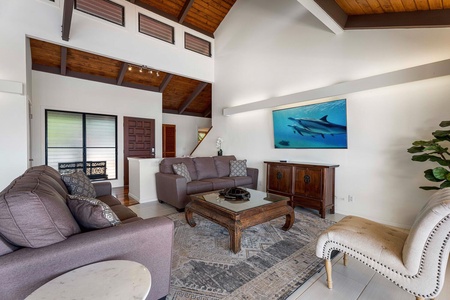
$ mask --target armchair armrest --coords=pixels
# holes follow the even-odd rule
[[[247,176],[250,176],[252,179],[252,189],[257,189],[258,182],[258,178],[259,170],[256,168],[247,168]]]
[[[156,182],[157,196],[158,200],[165,202],[172,205],[178,209],[182,209],[186,206],[187,190],[187,183],[186,179],[182,176],[174,174],[168,174],[159,172],[155,174],[156,178]]]
[[[112,194],[112,186],[110,182],[106,181],[107,182],[94,182],[93,184],[97,197],[101,196],[110,195]]]
[[[170,281],[171,260],[173,241],[173,222],[165,217],[159,217],[129,223],[74,235],[61,242],[41,248],[22,248],[6,255],[0,256],[0,277],[2,281],[0,288],[0,294],[4,300],[23,299],[45,283],[62,274],[85,265],[106,260],[131,260],[141,263],[149,269],[152,277],[152,287],[148,299],[159,299],[168,294]]]

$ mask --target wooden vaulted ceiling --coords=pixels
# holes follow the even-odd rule
[[[211,116],[212,89],[211,84],[155,70],[145,69],[141,73],[139,66],[131,66],[131,71],[128,63],[30,38],[33,70],[48,72],[62,75],[162,93],[163,103],[163,112],[207,117]],[[424,27],[445,27],[450,26],[450,0],[314,0],[317,5],[343,29],[399,28]],[[133,4],[214,38],[214,33],[237,0],[125,0]],[[76,3],[102,10],[108,14],[108,9],[117,10],[113,5],[108,8],[107,1],[103,0],[64,0],[62,27],[62,40],[69,41],[72,13]],[[301,3],[307,0],[297,0]],[[116,11],[110,11],[116,16]]]

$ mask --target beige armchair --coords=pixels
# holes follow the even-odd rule
[[[316,248],[316,256],[325,259],[328,287],[332,288],[331,252],[335,250],[344,253],[344,265],[346,265],[348,255],[362,262],[387,278],[402,289],[416,296],[416,299],[432,299],[438,295],[443,286],[450,247],[449,241],[450,237],[450,187],[439,191],[432,195],[428,202],[419,213],[410,231],[390,227],[369,220],[353,216],[348,216],[330,227],[319,237]]]

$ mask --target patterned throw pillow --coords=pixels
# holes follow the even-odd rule
[[[95,198],[96,194],[95,189],[89,178],[86,176],[84,172],[79,171],[70,174],[62,175],[61,177],[65,184],[68,190],[70,195],[81,195],[86,197]]]
[[[185,177],[187,182],[191,182],[192,180],[189,172],[186,165],[184,163],[181,163],[177,164],[173,164],[172,167],[175,173],[178,175]]]
[[[80,226],[84,227],[86,229],[96,229],[109,227],[119,225],[121,221],[108,205],[98,199],[86,197],[79,195],[68,195],[67,199],[69,208],[72,214]]]
[[[238,177],[247,176],[247,166],[246,164],[247,160],[231,160],[230,163],[230,177]]]

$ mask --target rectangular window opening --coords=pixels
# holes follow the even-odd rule
[[[46,130],[46,165],[50,166],[57,170],[62,174],[72,173],[78,171],[84,171],[87,176],[93,180],[98,180],[117,179],[117,116],[61,111],[45,110]]]
[[[211,43],[207,41],[190,34],[185,32],[185,49],[187,49],[201,54],[206,56],[211,57]]]
[[[159,21],[139,13],[139,32],[153,37],[164,41],[169,43],[174,44],[174,28],[171,26]]]
[[[75,0],[75,9],[91,15],[108,21],[120,25],[125,26],[124,7],[116,3],[109,0]]]

